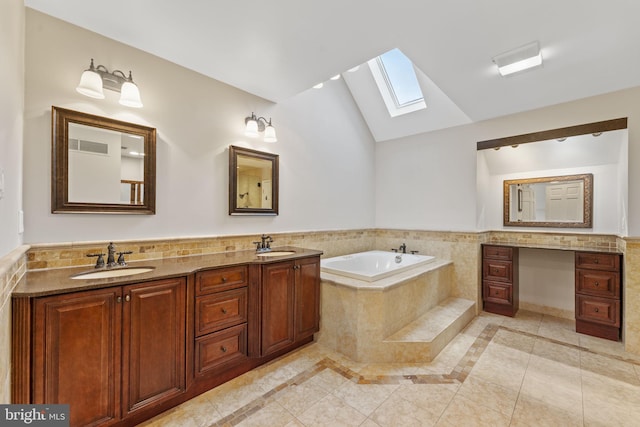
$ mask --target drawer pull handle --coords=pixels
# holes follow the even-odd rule
[[[594,312],[598,313],[599,311],[600,310],[596,307],[594,310]]]
[[[227,348],[225,346],[221,346],[220,349],[222,353],[226,353],[227,352]]]
[[[226,283],[228,279],[226,277],[222,277],[221,279],[222,283]]]
[[[223,314],[227,314],[227,312],[226,308],[223,307],[221,310],[221,311]]]

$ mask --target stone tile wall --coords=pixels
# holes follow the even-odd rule
[[[0,403],[10,403],[11,350],[11,294],[16,285],[26,272],[26,253],[29,246],[23,246],[16,249],[4,257],[0,258]]]

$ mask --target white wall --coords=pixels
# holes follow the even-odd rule
[[[4,178],[4,184],[0,183],[0,258],[8,253],[22,243],[22,236],[19,232],[18,218],[22,205],[22,166],[24,87],[24,8],[22,0],[3,0],[0,4],[0,57],[2,61],[0,68],[0,182]]]
[[[630,236],[640,236],[640,167],[633,167],[640,164],[640,87],[621,91],[540,109],[421,135],[376,143],[376,227],[471,231],[489,221],[488,211],[491,207],[476,198],[481,186],[490,182],[478,182],[476,171],[478,167],[476,153],[476,142],[486,140],[624,117],[628,117],[628,232]],[[618,188],[609,188],[604,191],[618,192]],[[620,182],[620,189],[626,184]]]
[[[366,228],[374,226],[374,142],[344,83],[328,85],[322,90],[309,90],[283,102],[274,104],[156,57],[27,8],[26,18],[25,174],[24,193],[26,242],[60,242],[117,239],[245,234],[259,234],[265,232]],[[50,214],[50,117],[52,105],[157,127],[157,180],[156,215]],[[228,148],[229,144],[280,154],[280,215],[276,217],[232,217],[228,215]],[[82,71],[88,66],[90,58],[110,69],[131,69],[141,92],[144,109],[131,109],[117,104],[117,93],[106,91],[106,100],[93,100],[75,92]],[[244,120],[251,112],[272,119],[280,140],[272,145],[243,136]]]

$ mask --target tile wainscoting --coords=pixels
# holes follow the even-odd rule
[[[325,258],[374,249],[388,250],[406,242],[408,250],[417,250],[421,253],[453,261],[452,286],[451,296],[470,299],[477,302],[477,308],[481,309],[480,268],[482,243],[494,243],[542,246],[557,248],[583,250],[594,249],[617,251],[624,253],[624,323],[623,338],[626,351],[640,356],[640,238],[623,238],[607,235],[568,233],[505,231],[459,232],[383,229],[359,229],[285,233],[271,233],[274,240],[274,247],[288,245],[322,250]],[[79,266],[91,266],[94,260],[86,257],[87,253],[106,250],[107,241],[46,244],[37,244],[20,247],[0,259],[0,324],[2,328],[0,343],[0,381],[0,401],[9,402],[10,352],[10,297],[12,290],[27,270]],[[133,261],[244,250],[253,250],[257,235],[115,241],[118,250],[131,250],[135,252],[127,258]]]
[[[29,248],[28,246],[20,246],[5,256],[0,259],[0,403],[6,403],[10,402],[11,352],[11,295],[15,287],[27,271],[26,260],[26,254]]]

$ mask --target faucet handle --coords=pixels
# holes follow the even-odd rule
[[[410,253],[412,254],[416,254],[420,251],[416,250],[411,250]]]
[[[253,242],[252,243],[256,245],[256,250],[258,251],[260,250],[261,242],[257,241],[257,242],[255,241]]]
[[[133,251],[124,251],[122,252],[118,252],[119,258],[118,256],[117,264],[121,266],[125,266],[127,265],[124,255],[133,253]]]
[[[396,248],[391,248],[391,252],[392,251],[396,253],[398,252],[398,249]]]
[[[95,268],[100,268],[104,267],[105,263],[103,258],[105,254],[103,253],[99,253],[95,254],[88,254],[85,256],[90,257],[97,257]]]

